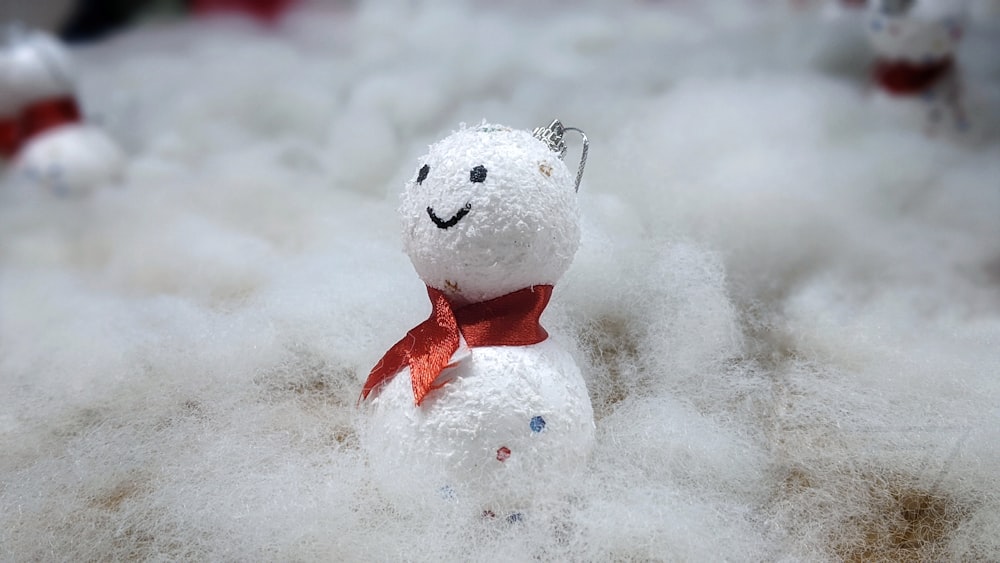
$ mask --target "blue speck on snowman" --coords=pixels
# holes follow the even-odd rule
[[[543,417],[539,416],[534,416],[530,421],[529,425],[533,433],[538,433],[544,430],[546,423]]]
[[[881,20],[877,18],[876,18],[871,21],[871,29],[876,32],[880,32],[883,28],[883,26]]]

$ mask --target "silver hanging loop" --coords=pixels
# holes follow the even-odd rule
[[[581,135],[583,143],[581,157],[575,182],[575,191],[578,193],[588,155],[589,147],[589,140],[583,131],[574,127],[565,127],[559,119],[555,119],[551,124],[546,127],[539,127],[533,130],[532,135],[547,145],[549,149],[558,154],[560,159],[564,159],[567,151],[567,147],[564,140],[564,133],[567,131],[575,131]]]

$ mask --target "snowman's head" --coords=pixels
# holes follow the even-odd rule
[[[72,66],[68,50],[58,39],[45,32],[7,29],[0,52],[0,114],[13,113],[34,102],[50,98],[72,95],[73,91]]]
[[[431,146],[428,154],[419,160],[413,177],[403,191],[400,211],[404,222],[404,246],[417,272],[425,284],[445,292],[454,302],[465,303],[484,301],[533,285],[554,284],[569,266],[580,242],[579,214],[573,176],[559,154],[529,132],[485,123],[471,128],[463,128]]]
[[[866,27],[866,32],[876,53],[883,58],[921,63],[932,62],[951,56],[955,51],[961,37],[963,24],[960,3],[949,0],[875,0],[870,4]]]

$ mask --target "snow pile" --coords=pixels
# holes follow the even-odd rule
[[[76,200],[0,186],[0,559],[453,560],[840,559],[849,557],[1000,560],[1000,406],[1000,141],[996,20],[972,24],[961,52],[977,132],[967,141],[925,138],[919,130],[880,112],[862,85],[868,60],[860,27],[848,17],[834,21],[761,3],[635,3],[611,7],[448,5],[400,1],[346,8],[307,5],[272,32],[237,20],[143,27],[105,44],[78,50],[83,105],[128,151],[125,181]],[[399,192],[429,142],[483,118],[529,130],[558,118],[587,132],[593,145],[580,194],[585,226],[581,251],[556,291],[543,324],[582,366],[597,416],[597,449],[573,496],[514,522],[470,516],[469,508],[441,502],[392,505],[375,489],[358,445],[356,397],[373,361],[428,312],[424,290],[403,253],[396,213]]]

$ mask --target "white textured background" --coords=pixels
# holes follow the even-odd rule
[[[354,9],[308,6],[271,32],[241,21],[149,25],[77,52],[83,105],[125,146],[130,159],[125,182],[76,201],[0,188],[0,559],[85,561],[133,558],[160,560],[810,560],[863,558],[1000,560],[1000,56],[996,3],[980,2],[961,54],[976,133],[971,141],[929,139],[873,102],[865,86],[868,56],[858,23],[766,2],[627,2],[591,4],[376,2]],[[589,133],[592,157],[580,192],[585,218],[583,246],[542,321],[578,357],[598,415],[598,448],[576,497],[514,525],[385,502],[369,479],[358,444],[355,400],[370,365],[429,309],[421,285],[400,249],[396,195],[430,142],[481,118],[529,129],[556,117]]]

